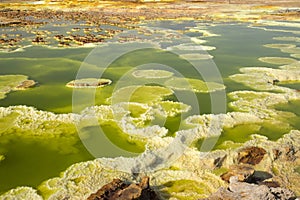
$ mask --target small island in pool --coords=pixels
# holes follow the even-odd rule
[[[28,80],[28,76],[22,75],[0,75],[0,99],[4,99],[6,96],[6,94],[12,91],[20,90],[24,90],[32,87],[36,85],[36,82],[33,80]]]
[[[97,88],[106,86],[111,84],[112,82],[111,80],[107,79],[88,78],[83,78],[85,79],[78,79],[71,81],[66,84],[67,87],[76,88]]]

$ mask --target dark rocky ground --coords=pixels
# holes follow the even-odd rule
[[[153,189],[150,188],[149,181],[149,177],[146,176],[142,178],[141,182],[137,184],[135,183],[127,183],[119,179],[115,179],[111,182],[105,185],[101,188],[95,193],[91,194],[87,199],[88,200],[117,200],[115,199],[122,200],[129,200],[133,199],[138,200],[159,200],[158,196]]]

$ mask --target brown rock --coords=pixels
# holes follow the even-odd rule
[[[140,197],[138,198],[141,200],[158,200],[160,199],[156,193],[155,192],[155,191],[150,188],[149,179],[149,177],[145,176],[144,176],[141,181],[139,185],[142,189],[142,192]]]
[[[114,179],[113,181],[105,185],[101,188],[95,193],[91,194],[87,199],[88,200],[108,199],[110,196],[120,189],[122,189],[126,187],[127,185],[119,179]]]
[[[235,200],[239,199],[239,195],[234,193],[223,187],[219,188],[215,193],[213,193],[210,197],[202,199],[203,200]]]
[[[0,26],[7,26],[15,24],[21,24],[22,22],[20,20],[16,19],[12,19],[4,17],[0,17]]]
[[[237,199],[252,200],[256,199],[263,200],[275,200],[275,196],[271,193],[268,187],[264,185],[261,185],[251,184],[243,182],[238,182],[237,177],[231,177],[230,179],[229,190],[239,195],[239,198]]]
[[[274,160],[278,159],[281,155],[283,153],[278,149],[273,149],[272,151],[274,156]]]
[[[126,200],[137,199],[141,196],[142,190],[142,188],[135,184],[130,184],[130,185],[122,190],[117,191],[110,199]]]
[[[290,199],[295,199],[295,194],[291,191],[287,189],[278,187],[271,187],[270,190],[273,195],[277,197],[276,198],[281,200],[281,199],[285,200],[284,199],[292,200]]]
[[[262,181],[264,182],[260,182],[259,185],[265,185],[269,187],[269,188],[272,187],[273,188],[280,187],[280,184],[278,182],[274,181]]]
[[[150,188],[149,183],[149,177],[145,176],[145,178],[144,176],[139,184],[132,183],[128,184],[124,182],[119,179],[114,179],[112,182],[105,185],[95,193],[91,194],[88,198],[88,200],[117,200],[115,199],[122,200],[159,200],[159,199],[156,193]]]
[[[296,155],[299,150],[294,147],[294,146],[290,144],[285,144],[287,145],[281,146],[281,148],[272,149],[272,153],[273,153],[274,160],[281,159],[285,161],[288,161],[293,162],[297,159],[297,155]]]
[[[255,170],[250,166],[246,165],[231,165],[229,171],[221,175],[221,177],[224,181],[229,182],[230,177],[235,176],[237,176],[239,181],[245,181],[254,174]]]
[[[149,177],[148,176],[144,176],[139,184],[139,185],[142,189],[146,189],[150,188],[149,181]]]
[[[270,188],[265,185],[262,185],[252,184],[244,182],[239,182],[237,177],[232,176],[230,179],[229,187],[227,189],[222,187],[216,192],[209,197],[202,200],[236,200],[240,199],[247,200],[287,200],[294,199],[295,195],[290,190],[283,188],[278,187],[274,188],[275,187],[270,187]]]
[[[241,163],[255,165],[259,163],[263,158],[266,153],[266,150],[262,148],[258,147],[249,147],[244,149],[238,153],[238,163]]]
[[[15,89],[18,90],[23,90],[34,86],[35,84],[36,86],[36,82],[32,80],[26,80],[24,81],[17,86],[16,87]]]
[[[216,158],[214,161],[214,163],[215,167],[220,168],[223,164],[223,163],[227,157],[227,155],[224,155],[226,156]]]

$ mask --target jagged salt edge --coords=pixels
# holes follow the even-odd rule
[[[79,198],[84,196],[86,198],[88,194],[95,191],[105,184],[111,180],[106,181],[107,179],[117,177],[130,180],[131,174],[121,173],[114,170],[108,171],[103,164],[103,159],[95,159],[97,160],[75,164],[71,166],[64,172],[60,178],[55,178],[57,184],[52,186],[48,184],[54,179],[47,180],[44,184],[48,185],[56,192],[49,197],[53,199],[62,195],[66,195]],[[146,175],[151,175],[149,176],[154,177],[150,179],[152,187],[153,186],[161,185],[169,181],[174,181],[184,179],[193,180],[202,182],[203,180],[208,179],[207,176],[217,181],[221,181],[220,178],[213,174],[209,173],[205,171],[201,174],[196,172],[192,169],[190,170],[171,170],[163,169],[150,174],[146,173]],[[287,137],[287,142],[289,142],[290,138],[299,138],[300,131],[291,131],[291,134],[287,134],[284,138],[279,140],[286,140]],[[246,143],[247,145],[254,146],[261,145],[256,138]],[[85,178],[85,180],[77,184],[73,183],[76,178]],[[263,142],[263,141],[268,140],[264,137],[258,139]],[[271,140],[269,147],[274,146]],[[91,169],[90,165],[93,165],[95,169]],[[294,135],[294,133],[298,133],[298,136]]]
[[[43,200],[43,198],[38,194],[37,190],[30,187],[26,187],[22,186],[23,187],[19,187],[12,189],[5,193],[0,196],[0,199],[6,200],[7,199],[24,199],[39,200]]]
[[[196,177],[192,174],[188,174],[191,172],[179,170],[178,171],[168,170],[160,170],[156,172],[153,172],[157,175],[153,175],[156,179],[152,181],[156,183],[166,182],[172,180],[174,181],[182,179],[182,178],[194,180],[202,182],[201,177]],[[119,170],[119,166],[117,165],[122,165],[124,168],[122,170],[128,166],[134,164],[131,162],[135,162],[137,161],[133,158],[128,159],[124,158],[116,158],[121,162],[109,162],[114,160],[113,159],[99,158],[96,160],[90,162],[95,162],[100,163],[105,168],[109,168],[113,169],[113,172],[118,173],[114,170]],[[156,156],[152,154],[149,158],[153,158],[149,160],[149,164],[155,164],[156,161],[157,163],[157,158],[154,157]],[[69,174],[65,173],[62,179],[64,179],[64,181],[68,182],[74,179],[74,177],[71,177],[65,176]],[[234,119],[239,117],[239,115],[234,113],[227,117]],[[143,163],[139,162],[137,167],[142,167]],[[155,139],[162,140],[164,139],[160,138],[156,137]],[[74,189],[76,193],[77,192],[75,187]],[[102,174],[100,173],[94,172],[97,174]],[[159,177],[163,175],[163,176],[165,178]],[[244,115],[244,112],[240,114]],[[169,174],[169,177],[165,175]],[[131,171],[135,171],[134,169]],[[93,178],[90,179],[94,179],[94,175]],[[81,164],[84,165],[84,163]],[[249,118],[244,118],[247,119]],[[253,119],[248,119],[251,120]]]
[[[296,92],[286,93],[276,93],[264,92],[244,91],[235,91],[237,92],[232,92],[227,95],[235,101],[229,103],[229,105],[235,109],[252,114],[256,115],[262,119],[274,119],[275,121],[276,116],[281,113],[281,111],[277,111],[271,107],[277,104],[282,103],[287,103],[292,100],[298,100],[300,99],[300,95]],[[248,96],[255,95],[262,95],[261,98],[256,98],[251,100],[250,102],[240,97],[241,93],[242,95],[247,94]]]
[[[277,69],[262,67],[249,67],[241,68],[240,71],[244,74],[237,74],[229,76],[229,78],[237,82],[242,83],[252,88],[262,90],[276,91],[280,91],[286,93],[294,93],[295,90],[283,86],[279,86],[271,83],[275,80],[278,80],[282,82],[299,82],[300,80],[300,71],[296,68],[292,70],[286,69],[282,66],[281,65],[281,69]],[[285,65],[288,66],[290,65]]]
[[[209,115],[203,116],[194,116],[191,118],[201,118],[206,126],[200,124],[190,123],[198,127],[186,130],[177,131],[174,138],[170,139],[169,144],[161,149],[153,150],[148,149],[140,155],[134,158],[130,158],[118,157],[114,159],[105,158],[103,161],[110,167],[115,170],[123,170],[127,172],[144,171],[152,171],[156,169],[161,167],[163,168],[168,166],[171,164],[169,159],[180,155],[187,147],[190,144],[197,139],[205,137],[216,136],[220,135],[223,127],[227,126],[228,127],[243,123],[262,122],[259,118],[254,115],[252,115],[245,113],[230,113],[228,114]],[[164,140],[165,138],[155,138],[158,140]],[[246,116],[241,119],[240,116]],[[189,123],[189,120],[186,121]],[[239,119],[238,121],[235,119]]]
[[[139,128],[134,124],[133,120],[137,119],[135,118],[130,117],[130,111],[126,110],[123,106],[132,104],[145,106],[143,107],[145,108],[149,111],[140,116],[140,119],[143,121],[154,119],[153,113],[152,107],[145,105],[137,103],[129,103],[123,102],[121,103],[115,104],[111,107],[113,107],[114,115],[118,117],[116,119],[115,121],[124,132],[129,134],[132,136],[144,138],[150,138],[155,136],[159,136],[161,137],[165,136],[168,132],[168,131],[165,127],[161,127],[157,125],[155,125]]]
[[[19,115],[15,121],[14,125],[18,128],[25,130],[39,129],[44,122],[49,121],[60,121],[60,122],[73,124],[74,120],[79,116],[75,114],[55,114],[51,112],[44,111],[38,110],[35,108],[22,105],[17,105],[19,106],[1,107],[0,108],[0,117],[4,117],[10,114],[14,113],[18,113]],[[29,120],[28,119],[33,123],[23,123],[23,121]]]
[[[159,103],[158,102],[158,106],[155,106],[153,110],[154,110],[154,112],[159,114],[160,115],[164,117],[174,117],[178,114],[181,113],[185,113],[191,110],[193,108],[189,105],[185,104],[181,102],[176,102],[168,100],[167,101],[163,101]],[[180,109],[175,108],[171,108],[171,110],[165,110],[161,104],[163,104],[164,103],[178,104],[180,105]]]
[[[274,26],[272,25],[277,26],[291,27],[295,27],[300,28],[300,24],[299,23],[291,22],[286,22],[288,21],[282,22],[278,21],[264,20],[259,20],[255,23],[259,23],[269,26]]]

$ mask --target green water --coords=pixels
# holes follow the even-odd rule
[[[214,150],[219,149],[228,149],[233,148],[239,146],[239,144],[243,143],[251,139],[251,135],[256,134],[265,136],[270,140],[275,141],[280,138],[283,136],[281,135],[287,134],[291,129],[286,128],[286,127],[275,126],[273,125],[275,124],[266,122],[267,123],[259,124],[243,124],[235,126],[231,128],[224,128],[220,136],[221,137],[212,137],[204,139],[199,139],[195,144],[195,145],[198,149],[199,150],[204,152],[211,151],[212,146]],[[227,143],[228,141],[233,142],[233,143]],[[204,144],[204,141],[206,145],[202,145]],[[237,143],[234,145],[232,144]],[[298,121],[299,123],[299,118]]]
[[[285,87],[288,87],[289,88],[298,90],[300,93],[300,82],[288,83],[280,83],[280,81],[278,85]]]
[[[38,82],[36,87],[22,91],[16,91],[9,93],[5,99],[0,100],[0,106],[5,107],[13,105],[23,105],[32,106],[40,110],[50,111],[56,113],[72,113],[72,100],[73,90],[64,86],[70,81],[74,80],[83,61],[93,48],[63,49],[51,49],[44,47],[36,46],[27,48],[24,52],[6,53],[0,53],[0,75],[11,74],[21,74],[29,76],[29,78]],[[36,187],[43,181],[51,177],[57,176],[69,166],[74,163],[94,159],[87,151],[76,135],[71,136],[47,138],[43,137],[22,137],[11,135],[0,135],[0,153],[6,157],[0,163],[0,193],[21,185]],[[290,33],[267,32],[263,30],[250,28],[245,24],[219,24],[215,26],[208,26],[207,29],[214,33],[222,35],[220,37],[204,38],[208,42],[204,45],[215,46],[216,50],[209,51],[222,75],[226,87],[226,92],[241,90],[250,90],[245,86],[231,81],[228,76],[239,72],[239,67],[251,67],[260,66],[273,67],[277,66],[260,62],[257,58],[267,56],[289,56],[289,54],[283,53],[277,49],[265,48],[262,44],[275,43],[272,37],[283,36],[290,36]],[[103,77],[113,80],[112,85],[97,89],[95,101],[97,105],[109,104],[107,98],[111,97],[116,84],[124,74],[136,66],[153,62],[170,66],[186,77],[199,79],[199,75],[187,61],[180,59],[175,54],[154,49],[145,49],[129,53],[116,60],[104,71]],[[244,124],[229,128],[225,128],[217,142],[215,149],[229,148],[223,142],[230,141],[240,143],[247,141],[253,133],[267,136],[270,140],[276,140],[289,131],[284,128],[274,127],[271,122],[261,124]],[[102,127],[110,140],[119,147],[131,152],[139,153],[145,151],[144,143],[137,141],[129,141],[128,136],[113,124],[104,124]],[[300,130],[300,101],[295,101],[288,104],[278,105],[275,109],[296,113],[295,117],[290,120],[290,126]],[[168,130],[168,136],[172,136],[180,127],[181,119],[198,112],[192,109],[189,113],[166,118],[164,125]],[[212,112],[210,94],[198,93],[196,97],[199,103],[200,114],[208,114]],[[150,24],[157,26],[179,30],[186,30],[195,23],[188,21],[186,22],[164,22]],[[100,70],[105,70],[103,66],[94,59],[87,66],[89,74],[96,74]],[[285,85],[298,90],[299,84]],[[167,96],[167,100],[177,100],[176,96]],[[201,37],[199,33],[186,34],[195,37]],[[203,140],[198,140],[196,146],[200,148]],[[170,183],[174,190],[181,189]],[[80,107],[85,108],[86,105],[84,101]],[[5,126],[5,122],[0,122],[0,126]],[[186,91],[175,91],[182,94]],[[81,94],[88,93],[88,89]],[[108,152],[106,156],[113,155]],[[231,110],[227,106],[227,112]],[[0,131],[6,128],[0,127]],[[220,93],[219,98],[223,98]],[[92,130],[93,126],[88,128]]]
[[[144,143],[139,141],[129,140],[128,135],[124,134],[120,128],[114,123],[106,123],[102,125],[101,124],[101,128],[105,134],[108,139],[115,145],[120,148],[129,152],[137,153],[141,153],[145,150],[144,146],[145,144]],[[98,127],[88,127],[88,130],[84,130],[90,132],[92,132],[90,133],[96,132]],[[113,156],[113,152],[103,152],[103,157],[108,156]],[[101,145],[100,142],[99,145]]]
[[[216,50],[209,52],[214,56],[214,60],[220,71],[223,77],[234,74],[239,73],[239,67],[275,67],[275,65],[264,63],[257,60],[259,57],[263,57],[290,56],[286,53],[282,53],[279,49],[273,49],[264,47],[262,44],[277,43],[271,38],[284,35],[281,33],[273,32],[269,32],[259,29],[255,29],[245,26],[245,24],[237,24],[233,25],[220,25],[210,28],[213,33],[220,34],[222,37],[214,37],[208,41],[205,45],[216,46],[217,48]],[[286,35],[287,33],[283,34]]]
[[[74,163],[88,160],[94,158],[85,149],[77,137],[44,138],[30,137],[15,137],[12,135],[7,136],[1,136],[0,145],[0,154],[5,154],[5,159],[0,164],[0,193],[4,192],[17,186],[30,186],[35,187],[45,180],[58,175],[61,172]]]
[[[275,106],[276,109],[280,111],[285,111],[294,113],[295,115],[294,117],[287,119],[291,125],[293,127],[298,130],[300,129],[300,100],[294,100],[296,101],[291,101],[287,103],[289,104],[279,104]]]

